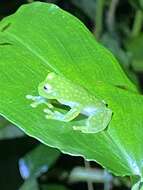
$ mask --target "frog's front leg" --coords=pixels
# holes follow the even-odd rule
[[[41,96],[38,96],[26,95],[26,98],[33,101],[30,105],[32,106],[30,107],[36,108],[38,105],[43,104],[47,105],[48,107],[48,108],[52,109],[53,107],[53,105],[51,103],[47,102],[47,99]]]
[[[110,109],[106,108],[102,109],[104,110],[101,110],[90,116],[88,118],[86,121],[85,126],[73,126],[74,131],[75,130],[78,130],[84,133],[97,133],[103,131],[108,125],[111,119],[112,115],[112,111]]]
[[[68,122],[76,118],[80,113],[80,109],[79,107],[75,107],[73,108],[72,108],[65,114],[62,113],[57,111],[52,111],[49,109],[44,109],[44,112],[47,113],[46,118],[49,119],[60,120],[58,121]]]

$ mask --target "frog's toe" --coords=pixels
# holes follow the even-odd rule
[[[36,108],[39,104],[36,102],[31,103],[30,105],[32,108]]]
[[[51,115],[45,115],[45,118],[48,119],[53,119],[53,116]]]
[[[47,109],[42,110],[45,111],[43,112],[51,115],[52,114],[53,116],[53,112],[49,109],[45,108]]]
[[[57,115],[62,115],[61,112],[57,111],[55,111],[53,112]]]
[[[26,99],[27,99],[31,100],[32,98],[32,101],[34,96],[30,95],[26,95]]]
[[[55,107],[53,105],[49,103],[44,103],[49,107],[47,108],[53,109]]]

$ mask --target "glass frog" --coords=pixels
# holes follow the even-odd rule
[[[109,109],[104,101],[100,100],[93,95],[89,93],[86,89],[79,85],[75,84],[66,78],[57,74],[53,72],[52,72],[50,73],[49,73],[44,81],[40,83],[38,87],[38,91],[40,96],[33,96],[29,95],[25,96],[29,99],[31,99],[34,101],[31,105],[34,107],[38,106],[37,105],[45,103],[47,106],[47,108],[43,110],[46,114],[46,118],[48,119],[52,119],[61,121],[65,122],[69,122],[76,118],[79,114],[83,114],[83,115],[87,116],[87,118],[84,125],[82,126],[73,126],[73,129],[76,130],[80,131],[84,133],[97,133],[105,129],[108,125],[111,120],[112,116],[112,112],[111,109]],[[53,108],[54,106],[49,101],[54,99],[57,100],[60,104],[65,105],[70,107],[70,110],[65,114],[62,113],[58,111],[54,111]]]

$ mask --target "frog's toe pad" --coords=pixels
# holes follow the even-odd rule
[[[53,119],[52,115],[45,115],[45,118],[48,119]]]
[[[26,99],[31,99],[29,100],[33,99],[34,96],[30,95],[26,95],[26,97],[25,95]]]
[[[35,108],[39,105],[35,102],[34,102],[29,105],[33,108]]]

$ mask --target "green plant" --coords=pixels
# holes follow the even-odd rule
[[[136,86],[131,82],[121,68],[119,64],[112,54],[97,42],[92,35],[82,23],[76,18],[52,4],[36,2],[31,4],[22,6],[17,12],[1,21],[0,26],[0,114],[16,125],[27,134],[37,139],[46,145],[60,149],[64,153],[83,156],[86,159],[95,161],[99,163],[104,167],[116,175],[121,176],[132,176],[134,184],[138,184],[132,188],[140,189],[140,183],[142,179],[143,171],[142,139],[143,139],[142,127],[143,119],[142,115],[143,111],[143,97],[139,93]],[[85,134],[72,130],[73,124],[82,122],[81,118],[77,121],[66,123],[53,120],[47,120],[43,117],[42,106],[34,110],[29,106],[29,101],[24,97],[28,94],[37,95],[37,86],[46,76],[49,71],[53,71],[84,87],[97,97],[106,101],[112,110],[114,115],[108,129],[98,134]]]

